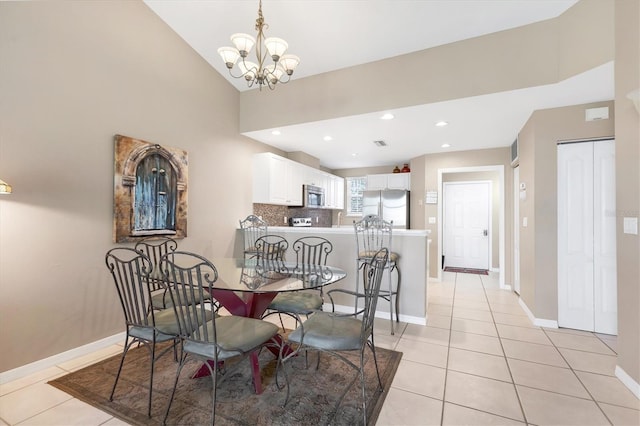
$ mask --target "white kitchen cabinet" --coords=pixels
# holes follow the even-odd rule
[[[315,186],[322,187],[324,180],[322,171],[309,166],[301,165],[304,170],[304,185],[311,185]]]
[[[304,166],[298,163],[276,155],[272,153],[262,153],[254,155],[253,161],[253,203],[272,204],[294,206],[300,206],[303,204],[302,195],[302,187],[304,179]]]
[[[344,209],[344,178],[319,170],[271,153],[254,154],[253,163],[253,202],[255,203],[297,206],[303,206],[303,185],[311,185],[320,187],[325,190],[325,208]]]
[[[383,174],[367,175],[367,190],[380,190],[391,189],[410,190],[410,173],[393,173],[389,174]]]
[[[337,176],[332,176],[332,180],[333,194],[332,193],[333,201],[333,209],[344,209],[345,180],[341,177]]]
[[[331,209],[344,209],[344,178],[324,172],[320,172],[316,177],[314,184],[324,189],[325,193],[325,203],[324,208]]]

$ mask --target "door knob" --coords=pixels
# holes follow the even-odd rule
[[[488,236],[488,231],[486,228],[484,231],[483,229],[483,234],[484,236]]]

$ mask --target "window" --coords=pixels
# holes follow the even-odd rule
[[[346,177],[347,195],[347,215],[352,216],[362,216],[363,196],[363,192],[366,186],[366,177]]]

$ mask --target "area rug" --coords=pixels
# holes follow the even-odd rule
[[[463,268],[453,267],[447,267],[449,266],[445,267],[444,271],[448,272],[465,273],[471,274],[488,275],[488,270],[482,269]]]
[[[299,356],[288,365],[290,384],[290,397],[286,407],[282,407],[286,394],[284,390],[279,391],[275,382],[276,360],[271,353],[265,350],[260,355],[260,360],[263,394],[255,395],[248,359],[242,359],[237,365],[237,369],[230,370],[218,386],[215,424],[221,425],[362,425],[362,397],[358,372],[337,358],[323,353],[316,371],[317,352],[309,353],[309,368],[305,367],[305,356]],[[148,385],[149,376],[148,351],[141,347],[128,352],[113,402],[108,400],[118,367],[120,354],[49,382],[53,386],[132,425],[154,425],[162,423],[175,376],[177,365],[170,350],[156,364],[151,418],[147,417]],[[202,425],[211,423],[211,377],[191,379],[190,375],[202,364],[192,358],[183,369],[167,423],[171,425]],[[367,398],[368,423],[375,423],[402,356],[400,352],[378,348],[376,352],[384,390],[377,392],[377,380],[371,352],[367,349],[365,371]],[[358,365],[358,357],[355,353],[350,359]]]

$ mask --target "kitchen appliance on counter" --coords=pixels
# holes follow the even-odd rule
[[[320,208],[324,207],[325,203],[325,193],[324,188],[311,185],[303,185],[303,199],[304,207],[311,208]]]
[[[402,190],[377,190],[373,191],[363,191],[363,205],[362,209],[363,215],[373,214],[381,216],[384,221],[393,221],[393,228],[400,229],[410,229],[410,219],[409,215],[410,207],[409,203],[410,197],[410,191]]]
[[[312,220],[309,216],[304,218],[290,218],[289,221],[289,225],[293,227],[311,227],[312,225]]]

